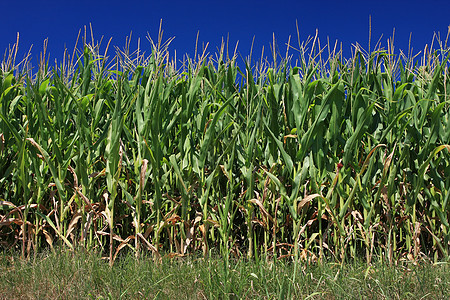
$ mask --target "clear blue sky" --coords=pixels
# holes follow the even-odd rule
[[[243,57],[248,55],[253,37],[255,37],[254,54],[260,54],[263,44],[267,50],[274,34],[280,47],[284,51],[289,35],[293,44],[297,44],[296,21],[298,21],[301,40],[305,40],[317,30],[323,43],[328,36],[331,42],[337,40],[343,43],[345,54],[350,54],[351,44],[357,42],[367,48],[369,32],[369,14],[372,21],[372,45],[382,36],[383,47],[395,27],[395,44],[397,49],[407,50],[410,33],[412,33],[412,43],[415,53],[423,49],[426,44],[430,44],[434,32],[439,32],[444,41],[450,22],[450,0],[354,1],[288,1],[284,0],[238,1],[233,0],[227,1],[94,1],[76,0],[72,1],[36,0],[34,1],[1,1],[2,29],[0,33],[0,47],[2,58],[5,49],[16,40],[17,32],[20,32],[19,55],[23,56],[33,43],[33,58],[36,59],[41,51],[44,39],[48,37],[48,47],[52,60],[61,58],[65,47],[73,49],[79,29],[92,24],[95,38],[105,37],[104,45],[111,36],[113,44],[123,48],[125,37],[133,31],[132,47],[136,47],[137,37],[141,37],[141,47],[150,51],[149,44],[145,38],[148,33],[156,40],[160,20],[163,19],[164,38],[175,37],[170,48],[171,54],[176,49],[178,54],[185,53],[193,54],[198,31],[200,44],[210,42],[209,50],[213,53],[220,44],[222,38],[228,35],[233,46],[239,39],[239,50]]]

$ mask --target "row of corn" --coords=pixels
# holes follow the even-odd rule
[[[169,56],[168,43],[151,43],[151,55],[119,49],[110,58],[108,48],[101,54],[99,44],[85,42],[82,50],[51,68],[44,52],[37,70],[31,69],[29,60],[14,64],[12,55],[4,57],[0,78],[0,248],[21,250],[23,256],[57,245],[74,249],[78,247],[102,250],[112,263],[121,252],[150,253],[153,257],[222,254],[253,258],[265,257],[310,260],[332,259],[338,261],[362,257],[369,263],[376,256],[392,263],[404,259],[448,260],[450,247],[450,95],[448,48],[441,43],[437,50],[425,49],[420,55],[407,57],[379,47],[368,53],[356,46],[350,59],[343,58],[342,51],[323,47],[314,39],[300,45],[293,55],[281,58],[274,48],[272,61],[252,62],[250,58],[240,63],[222,47],[214,57],[204,53],[180,62]]]

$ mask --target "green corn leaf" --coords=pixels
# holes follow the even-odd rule
[[[408,205],[411,206],[415,205],[417,201],[418,197],[423,185],[424,179],[425,174],[429,166],[432,159],[441,151],[445,149],[447,149],[450,153],[450,145],[442,145],[437,147],[430,153],[430,154],[427,159],[427,160],[422,163],[418,171],[418,181],[414,189],[414,193],[412,198],[409,198]]]
[[[46,215],[45,215],[38,211],[36,211],[37,216],[38,215],[48,223],[55,231],[58,235],[64,242],[67,246],[73,250],[74,249],[72,244],[57,228],[51,219]]]

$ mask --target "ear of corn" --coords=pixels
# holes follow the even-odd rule
[[[24,255],[58,243],[73,247],[99,248],[108,253],[110,263],[125,246],[138,254],[148,248],[157,258],[163,253],[180,256],[217,249],[227,255],[255,257],[266,256],[313,260],[328,257],[340,261],[364,254],[369,264],[375,254],[392,262],[402,258],[417,259],[424,255],[436,259],[448,259],[450,243],[449,207],[450,173],[450,114],[448,68],[448,49],[442,47],[433,52],[426,50],[419,66],[414,59],[395,55],[381,48],[368,54],[357,47],[352,58],[345,61],[340,52],[333,51],[325,62],[314,39],[313,45],[301,44],[298,61],[293,68],[293,56],[273,64],[263,63],[252,66],[247,61],[243,69],[237,66],[236,55],[226,61],[223,46],[215,62],[204,55],[183,61],[183,67],[178,70],[160,36],[150,56],[118,49],[113,60],[99,53],[100,45],[84,43],[83,52],[75,63],[64,63],[50,71],[44,58],[36,75],[21,65],[21,69],[5,58],[0,75],[0,225],[1,247],[19,247]]]

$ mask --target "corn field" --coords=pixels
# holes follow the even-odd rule
[[[385,50],[379,42],[374,49],[367,51],[358,45],[353,47],[351,58],[346,59],[337,45],[321,44],[317,36],[293,46],[288,42],[284,56],[274,43],[267,58],[254,62],[249,56],[239,64],[237,51],[229,52],[226,43],[211,56],[206,50],[181,60],[169,55],[170,39],[164,42],[161,31],[156,42],[150,39],[151,54],[147,55],[141,48],[131,53],[129,39],[125,48],[100,51],[101,42],[87,42],[86,34],[72,54],[66,52],[63,61],[51,66],[44,47],[37,69],[32,68],[30,58],[16,61],[17,43],[4,54],[0,73],[0,248],[19,250],[25,258],[40,250],[57,246],[102,251],[111,264],[122,251],[132,251],[137,256],[147,253],[157,259],[163,256],[209,255],[214,252],[237,257],[318,261],[328,259],[340,262],[363,256],[368,264],[377,256],[389,262],[427,258],[437,261],[449,259],[450,241],[450,114],[449,49],[446,43],[434,38],[434,44],[415,55],[395,52],[390,39]]]

